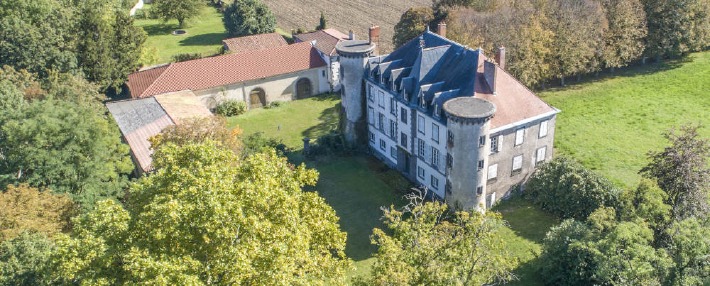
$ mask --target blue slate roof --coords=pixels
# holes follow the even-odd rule
[[[397,100],[405,102],[414,107],[418,107],[420,111],[425,112],[440,120],[445,122],[445,116],[440,116],[443,104],[447,100],[457,97],[474,95],[477,71],[480,51],[471,49],[426,30],[420,37],[416,37],[388,55],[370,58],[367,67],[367,78],[397,94]]]

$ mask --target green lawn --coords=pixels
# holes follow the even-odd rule
[[[239,116],[228,118],[228,124],[230,127],[239,126],[244,130],[244,134],[247,135],[258,132],[263,132],[266,136],[279,139],[291,149],[300,150],[303,146],[302,138],[307,137],[314,139],[331,131],[337,129],[339,114],[339,105],[340,101],[338,95],[322,95],[302,100],[287,102],[278,107],[270,109],[256,109]]]
[[[686,61],[679,61],[635,67],[620,72],[615,76],[592,82],[570,86],[566,88],[538,93],[545,101],[562,110],[558,116],[555,138],[555,148],[558,153],[567,155],[578,160],[587,167],[596,170],[620,186],[629,187],[636,185],[640,177],[637,173],[647,162],[646,153],[650,150],[660,150],[666,143],[661,134],[673,126],[688,123],[701,123],[705,126],[700,132],[705,136],[710,136],[710,52],[692,54]]]
[[[184,53],[199,53],[205,56],[213,55],[218,53],[222,45],[221,41],[228,36],[222,22],[222,14],[215,8],[211,6],[204,6],[199,16],[195,17],[189,21],[186,28],[187,34],[181,35],[172,35],[171,32],[178,28],[177,20],[172,20],[167,22],[157,19],[143,19],[135,21],[135,25],[143,28],[149,36],[146,42],[146,47],[155,47],[158,51],[159,63],[170,62],[173,55]],[[144,9],[150,9],[150,5],[146,5]]]

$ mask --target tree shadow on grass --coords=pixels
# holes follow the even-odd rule
[[[147,25],[143,26],[144,31],[150,36],[163,35],[167,35],[171,34],[174,30],[178,29],[178,25],[176,24],[162,23],[157,23],[159,24],[155,24]]]
[[[505,220],[516,235],[537,243],[542,243],[542,241],[551,227],[560,224],[559,219],[541,210],[531,202],[523,198],[519,195],[514,195],[509,198],[497,204],[493,210],[500,213]]]
[[[319,123],[304,130],[301,134],[303,137],[307,137],[312,139],[316,139],[321,136],[329,133],[329,132],[338,130],[339,117],[340,111],[340,103],[336,102],[333,106],[327,108],[322,111],[318,118],[319,119]]]
[[[671,70],[682,67],[683,65],[692,61],[691,57],[689,56],[683,58],[666,60],[659,62],[648,62],[653,60],[649,59],[646,64],[642,64],[641,62],[636,62],[626,67],[616,69],[614,73],[609,70],[605,70],[595,73],[588,74],[578,77],[574,76],[566,77],[566,86],[559,86],[559,79],[552,80],[549,84],[553,85],[546,88],[534,90],[537,92],[550,92],[564,90],[578,90],[583,88],[588,84],[618,77],[633,77],[645,75]]]
[[[542,262],[539,256],[536,256],[535,258],[520,264],[513,271],[517,278],[517,279],[506,284],[507,285],[545,285],[540,274],[540,263]]]
[[[184,39],[179,42],[181,46],[204,46],[221,44],[223,39],[226,37],[226,33],[211,33],[195,35],[190,36],[188,28],[188,34]]]

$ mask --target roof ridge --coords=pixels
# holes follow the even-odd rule
[[[138,97],[139,98],[143,98],[148,97],[153,95],[145,96],[145,95],[155,84],[157,82],[172,68],[174,63],[169,63],[165,69],[161,72],[159,76],[154,79],[151,83]]]

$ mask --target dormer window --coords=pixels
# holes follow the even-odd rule
[[[439,105],[435,104],[434,105],[434,113],[435,117],[440,117],[440,110]]]
[[[424,96],[421,96],[420,99],[420,107],[422,108],[426,108],[426,102]]]

